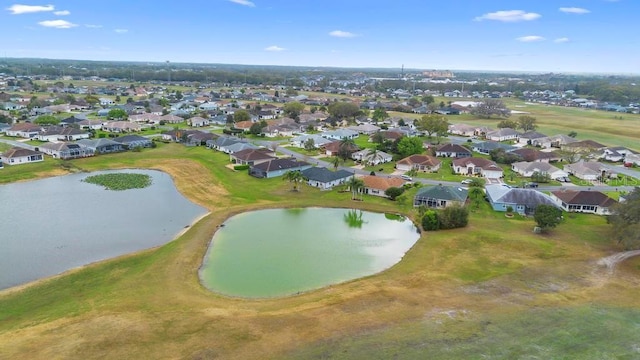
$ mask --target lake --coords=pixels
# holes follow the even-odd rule
[[[0,185],[0,290],[60,273],[79,266],[129,253],[162,245],[170,241],[197,218],[205,214],[207,210],[189,201],[178,192],[169,174],[152,170],[118,170],[68,175],[27,182]],[[109,191],[100,186],[83,182],[82,179],[92,175],[112,172],[125,172],[146,174],[152,176],[152,185],[146,188],[120,191]]]
[[[285,296],[316,289],[378,273],[398,263],[419,238],[419,231],[411,221],[402,216],[344,209],[314,208],[298,209],[273,209],[248,212],[231,217],[215,233],[200,270],[201,280],[205,287],[215,292],[230,296],[250,298],[261,298]]]

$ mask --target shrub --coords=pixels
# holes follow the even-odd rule
[[[441,210],[438,214],[438,220],[440,225],[440,229],[450,229],[459,228],[467,226],[468,222],[468,210],[461,206],[451,206]]]
[[[440,226],[438,218],[438,213],[434,210],[427,210],[423,216],[422,219],[422,226],[425,231],[433,231],[437,230],[441,227]]]
[[[236,165],[232,168],[234,168],[234,170],[248,170],[250,167],[250,165]]]
[[[404,188],[400,187],[390,187],[385,191],[385,195],[391,199],[391,200],[395,200],[398,196],[402,195],[402,194],[405,190]]]

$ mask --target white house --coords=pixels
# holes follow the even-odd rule
[[[453,171],[457,174],[468,176],[478,175],[492,179],[498,179],[503,177],[503,170],[494,162],[490,160],[482,158],[463,158],[455,159],[452,163]]]
[[[114,100],[107,98],[99,98],[99,102],[101,106],[110,106],[115,104]]]
[[[0,160],[3,164],[12,165],[16,165],[29,163],[36,162],[40,162],[44,160],[44,154],[40,152],[22,148],[14,147],[1,154],[0,155]]]
[[[376,151],[375,153],[370,149],[366,149],[358,151],[351,154],[352,159],[359,161],[368,165],[377,165],[382,163],[386,163],[392,161],[393,156],[384,152],[380,151]]]
[[[498,142],[510,140],[515,140],[519,137],[520,133],[513,129],[507,128],[503,128],[493,131],[492,131],[486,134],[486,138],[493,141],[498,141]]]
[[[564,190],[554,191],[551,193],[551,197],[563,210],[570,212],[578,212],[591,213],[599,215],[607,215],[611,214],[611,207],[617,203],[617,202],[606,195],[598,191],[579,191],[562,189]]]
[[[335,130],[332,130],[321,133],[321,136],[328,139],[337,140],[354,139],[358,137],[359,136],[358,132],[352,130],[346,129],[339,129]]]
[[[535,172],[542,174],[548,174],[551,179],[556,179],[566,177],[570,174],[546,162],[516,162],[512,164],[512,170],[517,173],[524,177],[531,177]]]

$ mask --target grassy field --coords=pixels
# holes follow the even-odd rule
[[[500,359],[527,358],[637,358],[640,344],[635,336],[640,320],[640,299],[638,295],[640,260],[628,261],[612,273],[597,266],[596,260],[620,249],[608,239],[608,225],[603,217],[569,214],[563,223],[548,234],[533,235],[533,220],[524,218],[507,219],[504,214],[491,211],[487,203],[472,211],[468,228],[424,234],[398,265],[379,274],[287,298],[256,300],[229,298],[209,292],[201,286],[196,273],[215,229],[230,215],[252,209],[270,207],[331,206],[403,213],[414,219],[417,215],[408,201],[393,202],[376,197],[365,197],[363,201],[352,201],[348,192],[322,191],[304,186],[301,192],[290,192],[291,185],[281,179],[255,179],[225,167],[229,157],[200,147],[187,148],[176,144],[159,144],[158,148],[64,162],[47,158],[45,162],[4,168],[0,173],[0,184],[78,171],[90,171],[110,168],[152,168],[169,172],[181,193],[211,212],[174,241],[161,247],[95,264],[35,284],[0,292],[0,358],[14,359],[99,359],[146,358],[224,359],[391,358],[487,358]],[[403,198],[410,199],[417,189],[411,189]]]

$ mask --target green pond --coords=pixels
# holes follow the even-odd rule
[[[402,216],[345,209],[311,208],[297,209],[273,209],[248,212],[231,217],[218,229],[211,242],[200,271],[201,282],[210,290],[229,296],[259,298],[287,296],[374,274],[386,269],[399,262],[420,236],[419,231],[411,221]]]

